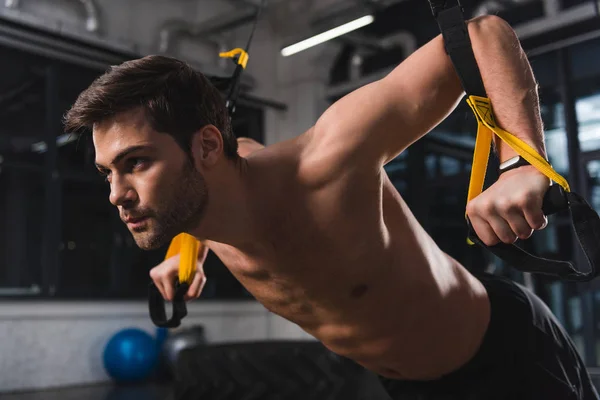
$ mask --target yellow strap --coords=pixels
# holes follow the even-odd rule
[[[239,55],[239,57],[237,61],[237,64],[239,64],[245,69],[247,65],[249,58],[249,57],[248,53],[244,50],[240,48],[236,48],[228,52],[223,52],[219,53],[219,56],[223,58],[233,58]]]
[[[532,165],[553,181],[562,186],[565,191],[569,192],[570,188],[567,180],[555,171],[546,160],[525,142],[508,132],[497,126],[494,116],[490,98],[475,96],[469,96],[467,102],[477,117],[478,128],[472,166],[472,170],[470,179],[467,202],[478,196],[482,191],[485,178],[493,134],[495,134]],[[467,242],[472,245],[474,243],[467,238]]]
[[[472,169],[468,194],[468,201],[472,200],[482,192],[489,158],[489,154],[492,141],[492,132],[484,125],[478,122],[478,127],[472,165]]]
[[[477,193],[476,188],[482,187],[483,183],[482,178],[485,178],[485,170],[487,166],[487,159],[489,155],[489,142],[486,140],[479,140],[480,133],[491,137],[491,132],[494,133],[527,161],[550,179],[563,187],[565,191],[569,192],[570,188],[567,180],[555,171],[546,160],[525,142],[508,132],[497,126],[493,114],[491,102],[488,98],[476,96],[469,96],[467,102],[477,117],[478,123],[478,137],[476,141],[475,155],[479,152],[485,152],[485,164],[474,159],[469,192],[469,201],[481,192]],[[473,185],[473,191],[470,190]]]
[[[194,277],[198,255],[202,245],[197,239],[190,235],[185,233],[182,233],[174,237],[166,254],[165,259],[180,254],[179,268],[178,275],[180,283],[191,283]]]
[[[171,242],[165,257],[165,259],[167,259],[179,254],[180,249],[181,245],[181,239],[183,235],[184,234],[181,234],[174,237]]]

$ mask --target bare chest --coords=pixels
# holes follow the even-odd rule
[[[331,314],[352,306],[357,300],[377,291],[374,269],[384,268],[390,264],[390,255],[386,248],[386,233],[377,220],[369,222],[365,219],[366,212],[347,213],[343,208],[320,204],[328,209],[306,207],[300,202],[288,201],[286,207],[264,215],[261,232],[257,237],[257,252],[252,254],[221,244],[210,244],[211,248],[232,273],[254,297],[268,309],[309,329],[318,326],[324,320],[331,318]]]

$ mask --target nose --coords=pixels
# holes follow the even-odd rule
[[[121,206],[135,202],[137,198],[137,195],[132,185],[123,177],[116,174],[111,175],[111,180],[109,200],[114,206]]]

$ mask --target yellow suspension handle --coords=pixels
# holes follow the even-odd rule
[[[180,253],[179,268],[179,276],[178,274],[179,283],[185,283],[190,284],[193,280],[197,261],[202,245],[198,240],[191,235],[182,232],[173,239],[167,251],[165,258],[166,259],[170,258]]]
[[[178,280],[175,284],[175,292],[172,304],[173,310],[170,318],[167,317],[165,309],[165,301],[160,291],[154,282],[150,282],[149,293],[149,310],[151,319],[156,326],[166,328],[172,328],[177,327],[181,324],[181,320],[187,315],[187,308],[185,300],[185,296],[194,278],[197,260],[202,244],[192,236],[186,233],[182,233],[173,238],[166,254],[165,259],[170,258],[180,253],[178,276]]]
[[[238,57],[236,64],[240,65],[244,70],[247,66],[247,64],[249,59],[249,55],[244,49],[240,48],[236,48],[232,50],[227,52],[222,52],[218,54],[222,58],[229,58],[233,59],[236,57]]]

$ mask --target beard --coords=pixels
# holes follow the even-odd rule
[[[176,235],[189,230],[198,225],[202,219],[208,199],[207,187],[203,176],[196,169],[192,162],[188,161],[184,165],[179,176],[171,180],[171,184],[163,190],[155,208],[146,210],[141,210],[135,214],[149,216],[147,224],[139,230],[132,230],[133,237],[138,247],[144,250],[152,250],[160,248],[173,239]]]

